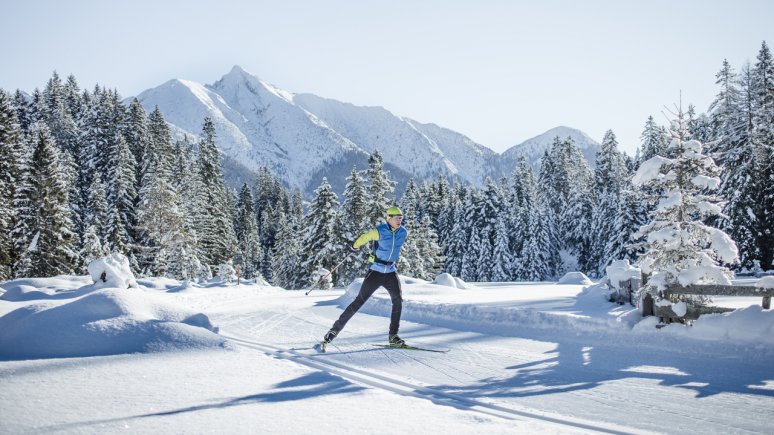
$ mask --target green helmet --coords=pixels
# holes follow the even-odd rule
[[[395,216],[396,215],[401,215],[402,217],[402,211],[396,206],[391,206],[386,210],[387,217]]]

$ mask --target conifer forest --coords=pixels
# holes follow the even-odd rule
[[[98,86],[83,90],[73,75],[63,79],[55,72],[42,89],[32,92],[0,90],[0,279],[86,273],[88,263],[113,251],[127,255],[135,274],[199,281],[208,279],[224,265],[239,265],[244,279],[264,279],[284,288],[307,288],[318,270],[332,268],[347,257],[347,247],[361,234],[383,221],[386,208],[398,204],[410,234],[398,265],[401,274],[431,280],[444,271],[468,281],[535,281],[552,279],[574,269],[599,278],[612,261],[626,259],[635,264],[647,250],[646,229],[667,197],[648,184],[633,184],[634,173],[653,156],[671,157],[670,141],[677,138],[702,145],[697,154],[711,156],[719,185],[708,183],[699,194],[712,198],[718,213],[693,212],[703,224],[724,231],[738,246],[738,257],[726,266],[739,273],[752,273],[774,269],[774,61],[764,41],[753,63],[734,67],[724,60],[716,76],[717,94],[706,112],[666,101],[668,119],[657,113],[645,120],[637,155],[623,154],[613,130],[605,134],[594,166],[589,165],[571,139],[558,137],[544,155],[538,172],[522,159],[509,176],[474,186],[441,177],[398,186],[385,169],[381,152],[371,154],[367,168],[353,168],[349,174],[327,174],[311,197],[287,188],[269,168],[260,168],[252,180],[235,189],[226,185],[213,121],[202,118],[199,138],[175,140],[159,108],[148,114],[137,100],[123,101],[118,91]],[[365,273],[368,253],[365,249],[345,260],[333,276],[336,284],[344,285]],[[336,194],[327,179],[347,177],[344,193]]]

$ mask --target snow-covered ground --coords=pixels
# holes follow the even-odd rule
[[[0,433],[406,433],[545,433],[771,433],[770,413],[774,406],[774,312],[760,309],[760,298],[717,299],[719,305],[741,307],[736,312],[702,317],[694,326],[672,325],[657,329],[652,319],[641,320],[633,308],[607,303],[599,286],[547,283],[504,283],[474,284],[442,279],[444,286],[404,277],[404,313],[400,335],[411,344],[450,350],[446,354],[373,347],[386,341],[390,302],[387,293],[380,289],[322,355],[311,349],[351,300],[358,287],[310,293],[255,285],[199,285],[164,279],[138,280],[139,288],[92,287],[90,277],[59,277],[4,281],[0,295]]]

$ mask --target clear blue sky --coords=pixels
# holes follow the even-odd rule
[[[129,1],[81,0],[1,0],[0,35],[3,41],[0,87],[10,91],[42,88],[55,69],[63,78],[73,73],[82,87],[92,88],[96,83],[116,89],[124,96],[132,96],[175,77],[211,84],[236,65],[278,87],[296,93],[308,92],[358,105],[383,106],[395,114],[451,128],[499,152],[560,124],[581,129],[600,142],[607,128],[615,132],[623,149],[633,154],[648,114],[664,124],[663,107],[676,103],[682,90],[684,107],[691,103],[704,112],[717,91],[714,77],[726,57],[735,69],[754,61],[763,40],[774,45],[774,0],[697,1],[662,0],[642,1],[473,1],[436,0],[340,1],[133,0]]]

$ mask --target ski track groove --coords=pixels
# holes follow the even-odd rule
[[[575,391],[574,394],[583,399],[592,401],[602,408],[616,412],[620,404],[630,404],[633,408],[642,407],[654,413],[664,413],[678,416],[680,420],[687,422],[699,420],[713,423],[717,429],[721,429],[753,433],[752,431],[741,428],[730,428],[722,421],[716,421],[713,416],[703,414],[699,417],[694,414],[664,407],[651,405],[645,405],[640,401],[636,401],[625,395],[620,395],[612,391],[606,391],[603,397],[592,391]],[[256,325],[249,322],[253,317],[242,314],[230,315],[219,318],[219,324],[233,325],[245,323],[248,328],[239,328],[243,333],[248,332],[255,338],[260,338],[264,332],[276,328],[291,318],[304,322],[316,327],[325,327],[322,323],[310,321],[309,319],[297,316],[297,312],[303,311],[303,308],[282,312],[277,312]],[[262,351],[273,356],[296,361],[308,366],[331,372],[348,379],[353,379],[347,373],[352,372],[358,373],[362,376],[372,376],[361,369],[349,367],[341,367],[331,371],[331,367],[342,363],[333,363],[329,361],[326,369],[307,363],[308,359],[314,357],[295,352],[299,349],[284,350],[276,346],[259,343],[233,337],[223,336],[230,339],[242,340],[253,345],[241,345]],[[478,350],[474,350],[470,345],[465,344],[463,348],[463,360],[492,374],[499,379],[503,374],[499,371],[493,370],[487,365],[490,361],[484,354],[488,354],[497,359],[503,358],[503,354]],[[431,390],[429,394],[425,391],[419,393],[411,394],[404,391],[396,391],[394,387],[386,387],[367,382],[360,379],[354,379],[374,387],[389,390],[399,394],[410,395],[435,401],[434,396],[441,395],[445,397],[451,395],[453,400],[460,401],[457,397],[461,393],[440,393],[429,387],[421,386],[422,381],[409,378],[410,382],[398,379],[400,383],[411,385],[418,390]],[[401,355],[427,367],[432,370],[445,376],[457,383],[459,387],[463,387],[466,383],[445,371],[424,362],[405,351],[400,351]],[[557,386],[566,385],[572,378],[572,376],[558,376],[554,374],[549,374],[545,379],[553,381],[550,385]],[[398,353],[391,349],[378,349],[393,365],[400,365],[399,359],[389,353]],[[343,350],[332,342],[329,346],[333,347],[338,355],[343,355],[351,362],[357,362],[349,350]],[[534,361],[533,359],[525,358],[517,353],[507,355],[511,362],[521,364]],[[464,371],[447,364],[442,364],[446,369],[451,368],[475,381],[480,379],[481,374],[475,375]],[[641,391],[646,391],[655,398],[662,393],[654,386],[640,385]],[[515,402],[509,402],[500,406],[503,400],[492,400],[492,406],[506,409]],[[462,402],[475,403],[475,406],[488,406],[483,402],[461,396]],[[583,371],[604,375],[608,371],[586,367]],[[319,338],[311,332],[306,332],[312,341],[316,342]],[[288,352],[294,354],[293,358],[277,355]],[[380,378],[391,379],[389,374],[379,374]],[[315,318],[323,319],[328,322],[327,318],[314,314]],[[504,416],[486,412],[485,414],[502,417]],[[368,336],[362,336],[363,341],[368,341]],[[574,416],[567,416],[574,419],[582,419]],[[297,361],[299,358],[305,358],[305,361]],[[533,412],[540,419],[539,412]],[[639,431],[639,429],[628,429],[624,430]],[[264,346],[262,350],[254,346]],[[603,427],[601,431],[611,431]],[[602,377],[600,383],[606,382]],[[762,409],[761,412],[765,413],[768,410]],[[527,418],[537,418],[532,415]],[[619,429],[612,429],[614,432]],[[517,406],[523,406],[517,403]]]
[[[638,429],[625,427],[617,424],[603,424],[587,422],[573,417],[554,416],[521,406],[519,409],[481,401],[419,385],[394,376],[380,373],[372,373],[356,367],[351,367],[331,360],[323,361],[313,355],[304,354],[294,350],[289,350],[224,333],[222,336],[238,345],[259,351],[270,356],[291,361],[375,388],[403,395],[429,400],[434,403],[450,406],[460,409],[466,409],[490,416],[509,420],[534,421],[567,429],[571,429],[585,433],[610,433],[614,434],[649,433]]]

